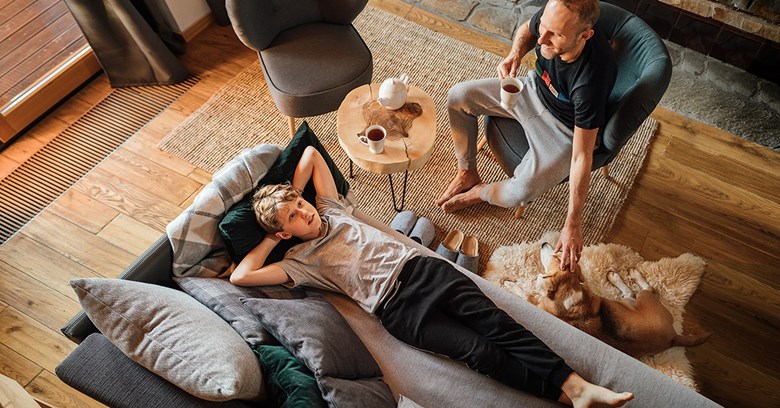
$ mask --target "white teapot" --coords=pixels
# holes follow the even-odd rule
[[[382,83],[379,90],[377,102],[384,107],[391,110],[395,110],[401,108],[406,102],[409,83],[409,76],[405,73],[398,78],[388,78]]]

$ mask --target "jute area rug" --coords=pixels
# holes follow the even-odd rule
[[[425,166],[409,175],[405,207],[431,219],[437,228],[436,238],[430,247],[435,248],[451,229],[459,229],[478,238],[480,253],[480,271],[484,270],[490,255],[498,246],[536,239],[545,231],[561,229],[565,218],[568,200],[568,184],[560,185],[529,206],[521,220],[513,219],[513,210],[480,204],[451,215],[444,214],[434,203],[454,175],[456,167],[445,106],[447,92],[452,85],[462,81],[493,76],[500,57],[455,40],[385,12],[367,6],[354,23],[371,50],[374,58],[374,83],[408,72],[412,83],[426,91],[435,101],[437,121],[436,143],[430,160]],[[260,143],[287,144],[290,138],[286,120],[277,110],[271,98],[258,63],[254,63],[242,72],[161,141],[160,148],[213,173],[244,148]],[[657,127],[655,120],[648,119],[609,168],[612,179],[604,179],[598,171],[593,173],[591,189],[583,218],[585,244],[600,242],[610,230],[644,160],[648,144]],[[355,178],[349,180],[360,207],[378,220],[389,224],[396,213],[392,207],[388,177],[367,172],[355,167]],[[343,173],[348,176],[349,160],[339,145],[336,130],[336,112],[306,119]],[[486,148],[479,156],[478,164],[483,180],[490,182],[507,178]],[[403,173],[393,176],[397,194],[400,190]]]
[[[682,333],[683,316],[685,307],[698,286],[705,267],[705,261],[699,257],[686,253],[674,258],[664,258],[657,261],[646,261],[628,247],[615,244],[598,244],[584,247],[580,264],[584,278],[591,291],[602,297],[616,300],[621,298],[620,291],[609,282],[606,277],[609,270],[618,273],[626,284],[636,293],[640,288],[628,274],[633,269],[638,270],[655,290],[655,295],[672,314],[674,319],[674,328],[678,333]],[[559,232],[549,232],[542,235],[541,239],[498,248],[492,255],[483,276],[523,299],[543,296],[535,287],[536,277],[543,272],[540,256],[540,249],[543,242],[557,242]],[[642,357],[641,361],[683,384],[698,391],[691,366],[683,347],[675,347],[655,355]]]

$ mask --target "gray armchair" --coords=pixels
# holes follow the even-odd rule
[[[601,143],[594,153],[592,169],[602,168],[606,175],[606,167],[615,157],[657,105],[668,87],[672,71],[672,64],[666,46],[651,27],[638,17],[616,6],[602,2],[600,17],[595,28],[604,33],[611,42],[618,66],[617,79],[608,101],[606,125],[599,132]],[[504,171],[511,176],[529,148],[522,127],[515,119],[496,117],[486,117],[486,136],[489,147]],[[514,216],[518,219],[522,213],[522,206]]]
[[[347,93],[358,86],[370,83],[373,69],[371,52],[351,23],[366,5],[367,0],[305,0],[283,1],[259,0],[227,0],[226,7],[234,30],[245,45],[258,52],[261,66],[272,97],[279,111],[288,117],[291,133],[295,133],[295,119],[323,114],[337,109]]]

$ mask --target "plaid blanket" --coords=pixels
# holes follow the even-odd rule
[[[281,146],[270,144],[259,144],[254,147],[242,150],[237,157],[226,164],[212,176],[212,182],[206,185],[189,207],[165,228],[173,250],[173,275],[178,276],[216,277],[226,272],[232,263],[218,230],[219,223],[231,206],[244,197],[246,193],[250,192],[265,175],[283,150]]]

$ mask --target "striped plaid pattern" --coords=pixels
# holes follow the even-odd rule
[[[166,226],[166,231],[173,249],[173,275],[178,276],[190,276],[213,277],[219,276],[227,270],[232,262],[217,226],[231,206],[244,197],[263,178],[283,150],[281,146],[270,144],[259,144],[252,148],[242,150],[239,155],[226,164],[213,175],[212,182],[205,186],[188,208]]]

